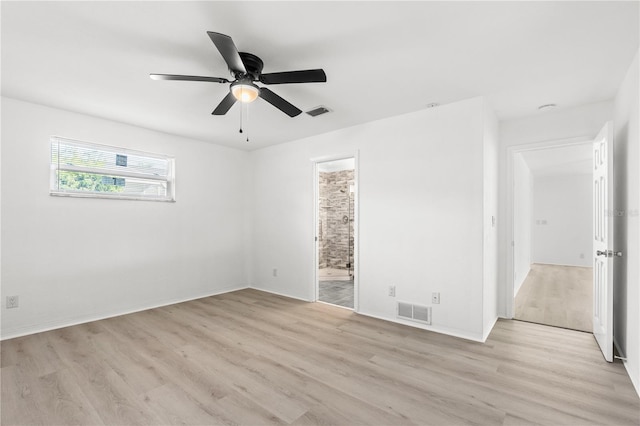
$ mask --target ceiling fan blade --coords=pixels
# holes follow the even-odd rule
[[[223,57],[230,70],[236,73],[246,74],[247,72],[236,47],[231,37],[223,34],[208,31],[207,33]]]
[[[195,76],[181,75],[159,74],[150,74],[150,78],[154,80],[168,80],[191,81],[201,81],[208,82],[227,83],[230,81],[224,78],[212,77]]]
[[[260,92],[259,96],[263,99],[282,111],[291,117],[294,117],[300,114],[302,111],[278,95],[266,88],[260,88]]]
[[[235,103],[237,99],[235,98],[231,92],[230,91],[227,95],[220,103],[212,113],[212,115],[225,115],[229,110]]]
[[[260,75],[260,81],[265,84],[276,84],[299,83],[324,82],[327,81],[325,72],[321,69],[314,69],[312,70],[291,71],[285,72],[269,73]]]

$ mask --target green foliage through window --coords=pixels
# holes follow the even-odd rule
[[[124,191],[124,185],[120,186],[112,184],[104,184],[103,175],[59,170],[58,173],[59,190],[68,190],[102,192],[120,193]]]

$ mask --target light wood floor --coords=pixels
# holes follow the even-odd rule
[[[592,272],[593,268],[585,267],[539,264],[533,264],[515,299],[515,319],[583,331],[592,332],[593,292]]]
[[[499,321],[485,345],[366,317],[338,307],[316,303],[307,303],[253,290],[244,290],[222,295],[2,342],[1,424],[93,425],[166,424],[326,424],[343,425],[460,424],[637,425],[640,421],[640,402],[621,363],[606,364],[590,334],[516,321]]]

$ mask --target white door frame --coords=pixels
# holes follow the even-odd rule
[[[514,226],[514,159],[516,154],[525,152],[570,146],[591,144],[594,138],[585,136],[572,138],[546,141],[512,146],[507,147],[507,177],[506,200],[506,237],[504,241],[507,245],[506,278],[506,283],[502,293],[505,309],[506,318],[510,319],[514,318],[514,301],[515,297],[514,290],[514,237],[515,233]]]
[[[319,193],[318,189],[319,179],[318,164],[328,162],[352,158],[354,159],[354,233],[354,251],[353,255],[354,259],[353,271],[354,277],[354,312],[359,312],[359,279],[360,275],[359,271],[360,267],[359,256],[359,197],[360,193],[359,188],[359,149],[354,152],[350,153],[329,155],[310,159],[312,163],[313,201],[313,212],[312,235],[314,236],[313,243],[313,280],[312,278],[313,291],[310,293],[314,295],[313,301],[317,303],[319,295],[318,265],[319,257],[317,232],[319,216]]]

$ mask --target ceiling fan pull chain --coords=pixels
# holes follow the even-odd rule
[[[249,108],[248,104],[244,104],[245,108],[245,115],[246,113],[245,121],[247,124],[248,126],[249,119],[249,115],[248,108]],[[246,143],[247,142],[249,142],[249,138],[247,133]]]

